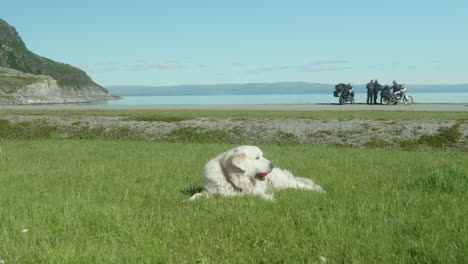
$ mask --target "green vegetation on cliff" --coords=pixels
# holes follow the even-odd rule
[[[38,78],[29,77],[17,76],[3,76],[1,75],[2,73],[0,72],[0,83],[3,85],[0,85],[0,90],[4,85],[9,86],[14,88],[16,87],[20,87],[29,85],[34,83],[38,81]]]

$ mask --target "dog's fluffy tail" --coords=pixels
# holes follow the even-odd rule
[[[323,193],[327,192],[320,186],[314,183],[311,179],[299,177],[294,176],[292,173],[287,170],[280,169],[276,167],[268,176],[268,183],[273,189],[280,190],[289,188],[306,189]]]

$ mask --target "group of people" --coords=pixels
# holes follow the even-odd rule
[[[370,80],[370,82],[366,85],[367,93],[367,104],[377,104],[377,100],[379,91],[381,91],[383,86],[377,81],[379,80]],[[392,88],[394,92],[399,89],[399,86],[395,80],[393,80],[393,84],[391,88]]]

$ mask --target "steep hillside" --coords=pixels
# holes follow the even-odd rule
[[[73,66],[61,63],[39,56],[28,50],[26,46],[15,29],[0,18],[0,68],[0,93],[9,94],[10,98],[16,95],[21,96],[32,96],[36,95],[58,97],[85,96],[88,98],[84,101],[91,100],[94,95],[102,99],[108,96],[108,91],[94,82],[85,72]],[[44,89],[40,90],[44,85],[44,80],[50,77],[49,83],[53,84],[48,94],[44,94]],[[40,81],[36,92],[34,80]],[[46,97],[40,102],[47,103]],[[83,97],[75,101],[83,101]],[[4,102],[6,97],[3,96]],[[29,88],[25,89],[26,85]],[[17,71],[9,70],[12,69]]]

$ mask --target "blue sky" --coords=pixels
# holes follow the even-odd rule
[[[415,84],[445,84],[468,83],[468,0],[425,1],[419,0],[368,1],[312,0],[307,1],[287,0],[184,0],[160,1],[52,0],[2,1],[0,9],[0,17],[16,28],[30,50],[42,56],[82,68],[97,82],[103,86],[116,85],[164,85],[302,81],[334,84],[339,82],[364,83],[376,78],[382,83],[389,83],[395,79],[400,82]]]

